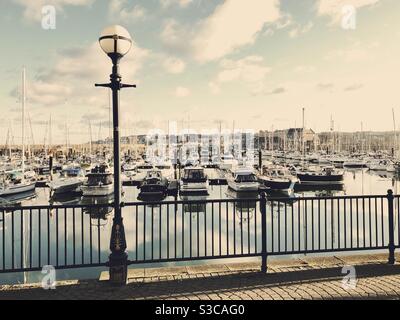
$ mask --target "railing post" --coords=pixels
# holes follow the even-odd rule
[[[389,250],[389,256],[388,263],[390,264],[394,264],[395,262],[395,253],[394,232],[394,215],[393,202],[394,198],[392,190],[388,190],[387,198],[388,200],[388,210],[389,230],[389,242],[388,246]]]
[[[267,201],[265,192],[264,191],[261,195],[260,205],[262,229],[262,259],[261,272],[266,273],[267,271],[267,234],[266,236],[267,230],[266,207],[266,201]]]

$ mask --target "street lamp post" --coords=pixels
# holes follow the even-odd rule
[[[121,83],[121,76],[119,73],[119,63],[122,57],[128,53],[132,45],[132,40],[127,30],[121,26],[115,25],[105,29],[100,36],[99,41],[101,47],[105,53],[109,56],[113,63],[112,72],[110,76],[110,83],[104,84],[96,84],[95,87],[106,87],[112,89],[113,115],[113,134],[114,146],[113,150],[114,158],[114,216],[110,242],[110,248],[111,252],[109,259],[110,282],[114,284],[121,285],[126,284],[127,278],[127,267],[128,257],[126,251],[126,241],[121,208],[123,205],[121,202],[121,183],[120,176],[121,172],[120,157],[120,142],[119,119],[119,92],[122,88],[137,87],[134,85],[129,85]]]

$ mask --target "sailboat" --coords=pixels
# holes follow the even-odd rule
[[[11,172],[3,173],[0,179],[0,197],[31,197],[35,189],[36,185],[36,180],[32,176],[28,176],[25,171],[25,115],[26,93],[26,73],[25,68],[23,68],[22,77],[22,158],[22,166],[21,171],[15,170]]]

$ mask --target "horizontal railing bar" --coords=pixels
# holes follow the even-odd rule
[[[74,265],[64,265],[54,266],[55,270],[72,269],[86,268],[91,267],[89,268],[96,267],[108,267],[108,262],[103,262],[105,263],[84,264]],[[0,269],[0,274],[9,273],[27,272],[31,272],[42,271],[43,267],[32,267],[34,268],[14,269],[6,269],[4,270]]]
[[[0,211],[11,211],[32,210],[41,210],[50,209],[48,210],[55,209],[68,209],[79,208],[83,209],[89,208],[87,209],[104,208],[109,208],[115,206],[113,205],[115,204],[112,203],[108,204],[94,204],[86,205],[82,204],[70,205],[46,205],[24,206],[0,206]]]
[[[171,200],[169,201],[155,202],[129,202],[123,203],[123,207],[138,206],[150,206],[155,205],[153,206],[161,205],[184,204],[182,205],[189,204],[204,204],[211,203],[209,204],[216,203],[232,203],[245,202],[243,203],[250,202],[255,202],[260,201],[260,198],[245,198],[241,199],[219,199],[197,200],[179,200],[175,201]]]
[[[295,197],[291,198],[277,197],[266,197],[267,201],[278,201],[282,202],[287,201],[293,201],[314,200],[335,200],[356,199],[368,199],[383,198],[387,198],[387,195],[369,195],[351,196],[345,195],[347,196],[329,196],[315,197],[311,196],[307,197]]]
[[[267,252],[268,256],[280,256],[285,255],[304,254],[308,254],[327,253],[357,251],[365,251],[372,250],[370,251],[381,250],[386,250],[389,248],[386,246],[380,246],[378,247],[373,247],[345,248],[328,249],[314,250],[302,250],[275,252]]]
[[[261,198],[240,198],[236,199],[216,199],[194,200],[175,200],[156,202],[123,202],[121,207],[136,206],[166,205],[177,204],[196,204],[219,203],[258,202]],[[95,204],[55,205],[46,205],[24,206],[0,206],[0,210],[11,211],[27,210],[54,209],[62,209],[85,208],[105,208],[114,207],[113,202],[108,204]],[[359,199],[386,198],[388,195],[367,195],[351,196],[347,195],[343,196],[303,197],[295,197],[291,198],[283,197],[267,197],[267,201],[275,201],[280,202],[289,201],[318,200]],[[400,194],[393,197],[399,198]]]
[[[159,263],[173,262],[194,261],[200,261],[211,260],[226,259],[243,258],[256,257],[260,257],[262,253],[251,253],[249,254],[243,254],[229,255],[217,256],[195,257],[191,257],[193,258],[187,257],[180,258],[166,259],[142,260],[132,260],[128,261],[128,265],[138,264]]]

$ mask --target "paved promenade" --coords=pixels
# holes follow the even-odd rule
[[[400,299],[400,263],[393,266],[387,265],[387,254],[382,255],[371,255],[322,258],[303,258],[294,260],[278,261],[270,261],[267,275],[259,272],[259,264],[249,263],[222,265],[206,265],[185,267],[129,270],[129,285],[120,288],[111,287],[106,280],[109,274],[103,273],[100,280],[59,282],[56,290],[45,291],[38,285],[0,286],[0,299],[167,299],[171,300],[178,299],[184,300],[193,299],[211,300],[230,299],[260,300],[327,299]],[[342,282],[343,277],[342,268],[346,265],[354,266],[357,274],[357,283],[355,288],[344,288]],[[396,260],[400,261],[399,255]]]

